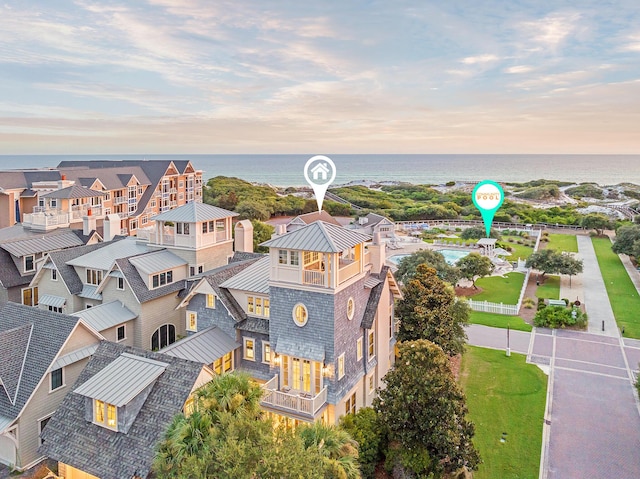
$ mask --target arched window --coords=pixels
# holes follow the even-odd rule
[[[151,347],[152,351],[156,351],[163,348],[176,341],[176,337],[175,326],[170,324],[165,324],[160,327],[153,333],[151,341]]]

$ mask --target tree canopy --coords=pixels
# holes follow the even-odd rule
[[[303,427],[295,431],[282,427],[275,427],[271,420],[266,418],[259,402],[264,391],[247,374],[234,373],[217,376],[198,391],[191,415],[177,414],[160,443],[153,466],[154,475],[159,479],[182,477],[202,479],[255,479],[259,478],[288,479],[300,478],[325,479],[333,478],[350,479],[359,477],[356,444],[346,432],[322,425],[322,429],[308,431]]]
[[[486,231],[484,226],[475,226],[464,229],[459,236],[463,239],[480,239],[486,237]],[[498,231],[492,228],[490,231],[490,238],[500,239],[501,237]]]
[[[425,264],[435,269],[439,278],[449,283],[454,284],[461,278],[460,271],[454,266],[449,265],[442,254],[436,251],[425,249],[421,249],[403,258],[400,262],[395,276],[401,283],[406,283],[415,276],[418,264]]]
[[[613,223],[609,217],[603,214],[599,213],[592,213],[583,217],[580,223],[581,226],[587,229],[594,229],[597,235],[602,235],[604,230],[613,228]]]
[[[553,274],[561,274],[574,275],[582,272],[583,268],[583,264],[582,260],[576,259],[572,255],[552,249],[543,249],[531,254],[526,263],[526,267],[536,269],[542,272],[542,278],[548,273]]]
[[[617,228],[615,241],[612,246],[612,250],[617,254],[625,254],[637,257],[640,257],[640,225],[636,224],[628,224]]]
[[[463,352],[466,338],[464,327],[469,322],[469,309],[466,303],[457,301],[452,287],[439,279],[435,270],[424,264],[417,265],[415,276],[403,287],[403,299],[397,303],[396,312],[401,321],[397,337],[399,341],[410,341],[422,339],[426,339],[438,344],[449,356]]]
[[[386,460],[394,460],[394,451],[397,460],[418,477],[438,477],[466,468],[470,470],[476,469],[481,460],[473,445],[474,425],[466,419],[467,413],[465,397],[452,374],[447,356],[440,347],[427,340],[417,340],[400,344],[396,365],[383,379],[386,385],[373,402],[380,420],[389,431],[390,453]]]
[[[476,278],[481,278],[490,275],[495,268],[495,266],[489,257],[478,254],[478,253],[473,252],[458,260],[456,265],[460,272],[462,277],[472,281],[473,287],[477,289],[475,282]]]

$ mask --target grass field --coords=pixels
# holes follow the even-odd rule
[[[516,353],[507,358],[504,352],[474,347],[468,347],[461,364],[460,383],[466,394],[469,417],[475,424],[476,430],[474,442],[484,462],[473,475],[474,479],[537,479],[539,475],[539,467],[542,439],[542,429],[546,400],[547,378],[538,367],[525,363],[526,357]]]
[[[578,251],[576,235],[562,234],[549,234],[549,242],[547,248],[568,252],[572,252],[577,253]]]
[[[476,285],[484,290],[481,293],[472,297],[473,300],[486,301],[508,304],[516,304],[518,300],[524,280],[524,274],[515,272],[511,272],[504,277],[496,276],[492,276],[481,278],[476,281]]]
[[[620,259],[611,249],[611,242],[605,238],[592,238],[592,240],[611,306],[619,328],[624,328],[624,337],[640,339],[640,299],[638,293]]]
[[[551,299],[559,299],[560,289],[560,276],[545,276],[545,281],[541,285],[537,287],[536,293],[536,297],[540,298]]]
[[[512,316],[490,313],[474,311],[471,311],[470,316],[470,323],[507,329],[507,326],[514,330],[526,331],[528,332],[532,331],[532,325],[526,323],[523,319],[518,316]]]
[[[508,261],[516,261],[518,258],[523,259],[527,259],[533,252],[533,248],[528,246],[520,245],[516,243],[511,243],[506,240],[510,238],[516,240],[523,239],[518,236],[503,236],[500,242],[514,249],[511,252],[511,256],[507,256]]]

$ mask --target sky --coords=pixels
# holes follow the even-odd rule
[[[636,0],[528,0],[307,1],[187,0],[118,1],[0,0],[0,154],[304,153],[640,153],[640,3]]]

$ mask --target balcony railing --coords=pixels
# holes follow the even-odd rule
[[[113,204],[117,205],[119,204],[123,204],[127,202],[127,198],[123,196],[118,196],[120,197],[114,197],[113,202]]]
[[[27,213],[23,215],[23,225],[28,228],[36,230],[47,230],[62,226],[68,226],[70,222],[70,214],[66,213],[37,213],[29,214]]]
[[[325,286],[325,272],[318,270],[303,270],[303,283],[318,286]]]
[[[359,261],[354,261],[352,262],[348,262],[347,266],[340,267],[338,273],[338,283],[340,284],[351,278],[356,275],[360,272]],[[341,260],[340,265],[344,264]]]
[[[315,414],[327,403],[327,387],[323,388],[317,395],[313,396],[309,394],[299,394],[282,391],[277,390],[278,384],[278,375],[276,375],[262,386],[265,392],[260,404],[269,407],[274,407],[283,410],[306,416],[310,418],[314,418]]]

